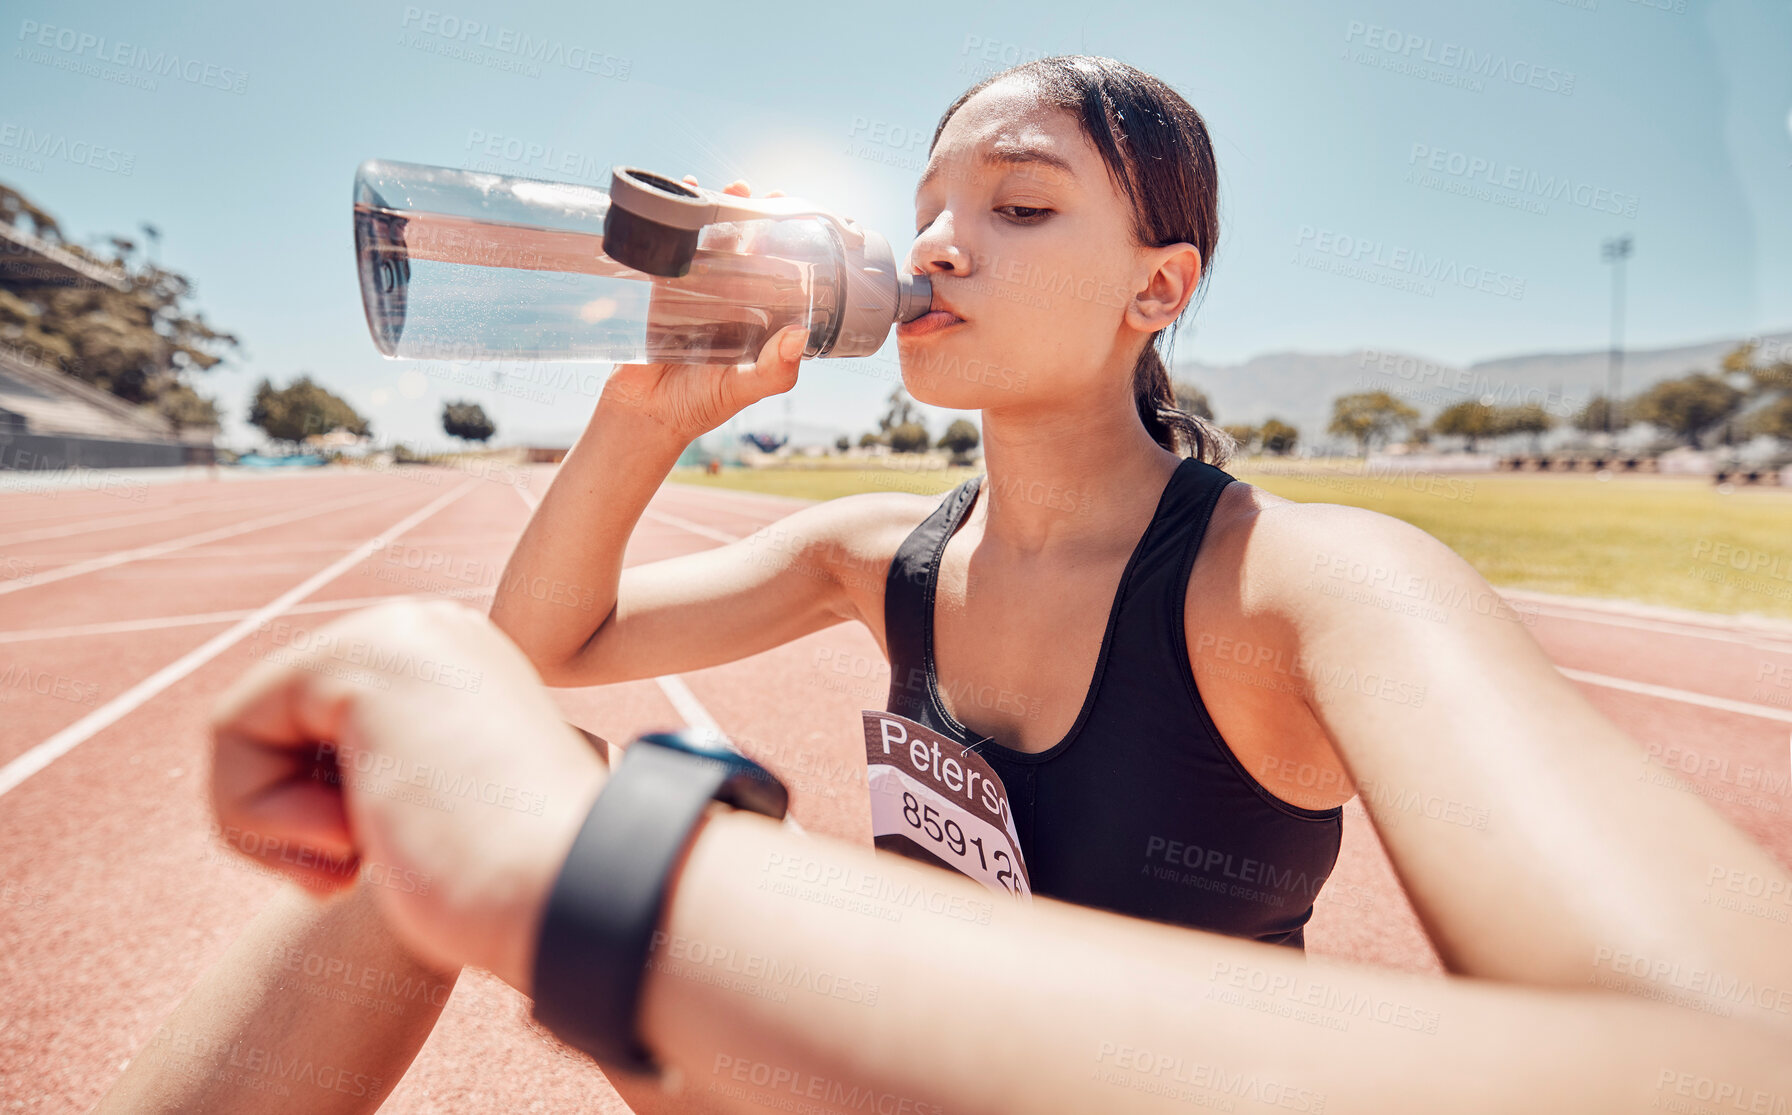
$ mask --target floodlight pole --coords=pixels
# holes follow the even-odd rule
[[[1602,242],[1602,259],[1613,266],[1613,279],[1611,337],[1608,365],[1606,431],[1609,437],[1614,434],[1621,381],[1622,359],[1623,291],[1624,263],[1633,252],[1633,238],[1628,234]]]

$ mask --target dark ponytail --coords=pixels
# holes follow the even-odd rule
[[[1156,77],[1108,57],[1065,54],[1027,62],[986,78],[966,91],[943,114],[929,148],[930,155],[951,116],[977,92],[1006,77],[1029,79],[1045,102],[1076,117],[1133,207],[1135,238],[1143,245],[1193,244],[1201,256],[1201,274],[1191,308],[1206,290],[1219,231],[1216,163],[1203,118],[1176,91]],[[1226,464],[1237,443],[1210,421],[1179,409],[1157,341],[1177,327],[1175,323],[1148,338],[1135,364],[1132,382],[1135,404],[1146,431],[1165,449],[1219,466]]]
[[[1135,404],[1143,425],[1159,445],[1181,456],[1195,458],[1218,467],[1227,464],[1238,445],[1233,437],[1205,418],[1179,409],[1166,367],[1157,350],[1155,334],[1143,348],[1134,369],[1133,390]]]

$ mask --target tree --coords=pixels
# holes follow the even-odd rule
[[[33,235],[58,243],[62,243],[62,234],[58,223],[52,215],[36,206],[23,194],[0,182],[0,219],[10,227],[16,227],[20,218],[31,222]]]
[[[851,440],[849,436],[845,435],[840,435],[835,441],[834,446],[837,452],[845,452],[849,450],[851,446]]]
[[[1748,433],[1765,435],[1783,440],[1792,441],[1792,394],[1782,395],[1750,416],[1746,428]]]
[[[914,453],[926,451],[931,440],[925,427],[918,422],[908,422],[896,426],[889,431],[888,444],[893,451],[900,453]]]
[[[1541,435],[1555,426],[1555,420],[1540,403],[1533,402],[1497,409],[1493,413],[1494,433],[1499,435],[1514,434],[1531,434],[1533,452],[1539,451]]]
[[[1299,433],[1297,428],[1271,416],[1256,431],[1262,451],[1280,456],[1285,455],[1293,451],[1298,441]]]
[[[878,422],[878,433],[886,435],[899,426],[910,424],[922,424],[919,408],[907,394],[902,386],[898,385],[892,392],[886,401],[886,409]]]
[[[1635,399],[1630,408],[1634,419],[1655,425],[1682,439],[1689,446],[1696,448],[1703,434],[1726,421],[1741,408],[1745,398],[1743,393],[1720,378],[1706,373],[1694,372],[1677,379],[1660,382]]]
[[[165,394],[198,396],[186,377],[214,369],[239,342],[234,335],[218,330],[187,304],[194,293],[188,278],[150,262],[133,262],[137,244],[123,237],[107,238],[115,254],[110,261],[81,246],[64,240],[56,219],[14,189],[0,184],[0,221],[11,227],[29,223],[33,234],[94,265],[114,271],[125,289],[90,283],[74,286],[13,284],[13,289],[0,291],[0,333],[13,345],[36,352],[62,371],[132,403],[154,404]],[[188,399],[178,398],[162,411],[188,418],[197,413]]]
[[[1629,418],[1621,401],[1615,408],[1607,396],[1600,394],[1592,397],[1571,419],[1573,428],[1586,432],[1621,431],[1629,425]]]
[[[1247,424],[1229,425],[1222,427],[1223,431],[1231,437],[1236,442],[1240,452],[1246,452],[1257,439],[1258,435],[1258,428]]]
[[[1738,346],[1723,358],[1722,367],[1726,376],[1742,375],[1747,377],[1749,384],[1747,392],[1750,397],[1792,390],[1792,356],[1786,356],[1770,364],[1756,364],[1755,357],[1758,346],[1751,341]]]
[[[1431,423],[1431,430],[1438,435],[1462,437],[1466,439],[1466,450],[1471,453],[1475,451],[1477,440],[1493,436],[1497,433],[1494,408],[1480,401],[1470,400],[1455,404],[1443,410]]]
[[[251,424],[259,428],[272,440],[297,444],[309,436],[323,434],[339,428],[359,436],[368,435],[371,423],[362,417],[343,399],[314,382],[308,374],[303,374],[285,389],[275,389],[268,379],[261,380],[254,393],[248,417]]]
[[[1366,455],[1370,445],[1376,438],[1385,438],[1401,426],[1410,426],[1420,418],[1418,411],[1386,391],[1373,391],[1342,396],[1334,400],[1332,417],[1328,426],[1329,433],[1358,441],[1359,453]]]
[[[1211,421],[1214,415],[1208,399],[1204,392],[1194,384],[1182,381],[1172,381],[1172,389],[1178,409],[1197,417]]]
[[[495,426],[478,403],[462,401],[445,402],[441,418],[443,429],[448,435],[464,441],[487,442],[495,433]]]
[[[871,432],[866,432],[860,436],[858,443],[859,448],[865,448],[887,444],[887,440],[885,436]]]
[[[1747,417],[1742,432],[1753,435],[1765,435],[1782,440],[1792,440],[1792,357],[1784,357],[1770,364],[1758,364],[1755,359],[1757,347],[1754,343],[1745,343],[1726,355],[1723,362],[1723,370],[1733,384],[1739,377],[1746,377],[1745,402],[1751,404],[1757,400],[1765,399],[1764,404]]]
[[[220,415],[214,400],[199,394],[183,381],[163,392],[156,400],[155,407],[177,431],[187,428],[219,427]]]
[[[957,464],[965,464],[970,462],[970,452],[980,444],[980,432],[974,423],[962,418],[953,421],[939,439],[936,447],[946,449],[952,454],[952,463]]]

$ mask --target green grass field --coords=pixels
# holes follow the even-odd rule
[[[1247,459],[1228,468],[1240,479],[1295,501],[1336,503],[1367,508],[1410,522],[1450,545],[1496,586],[1564,594],[1629,600],[1709,612],[1792,618],[1792,489],[1742,487],[1726,493],[1706,479],[1577,475],[1487,474],[1457,476],[1440,474],[1362,475],[1346,462],[1311,466],[1302,475],[1278,471],[1287,466]],[[824,500],[875,489],[941,494],[979,470],[972,468],[920,470],[834,460],[758,470],[730,469],[711,477],[694,468],[674,470],[674,481]]]

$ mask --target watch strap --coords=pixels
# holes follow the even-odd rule
[[[781,818],[788,798],[782,784],[756,764],[742,756],[710,757],[655,744],[645,735],[626,749],[581,827],[545,905],[533,969],[534,1017],[564,1040],[590,1054],[605,1069],[656,1077],[661,1069],[638,1039],[638,1011],[651,945],[667,897],[672,871],[684,854],[698,822],[713,800]]]

